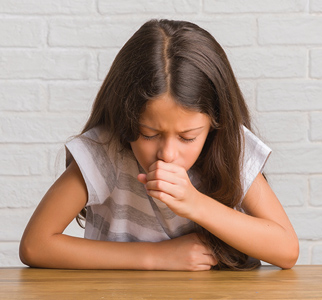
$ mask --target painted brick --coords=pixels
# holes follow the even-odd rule
[[[36,47],[40,45],[45,42],[45,33],[46,23],[41,20],[35,20],[27,19],[29,20],[19,19],[0,19],[0,47]]]
[[[322,244],[318,244],[314,246],[313,245],[312,254],[312,264],[319,265],[321,265],[322,263],[322,255],[321,257],[322,249]]]
[[[68,226],[63,233],[71,236],[80,237],[84,237],[84,229],[81,228],[78,224],[74,218],[73,220]]]
[[[314,206],[322,206],[322,177],[321,175],[319,176],[315,176],[310,178],[310,199],[309,203]]]
[[[272,112],[268,113],[258,113],[254,119],[256,123],[260,130],[261,135],[263,136],[265,141],[273,143],[280,142],[298,142],[307,140],[308,124],[307,117],[305,113],[290,112],[287,113]]]
[[[321,0],[273,0],[269,1],[241,0],[176,0],[156,1],[152,4],[145,0],[114,2],[102,0],[12,0],[0,2],[0,194],[4,195],[0,201],[0,229],[0,266],[21,266],[18,256],[18,246],[21,235],[34,209],[47,189],[64,170],[64,142],[71,135],[79,133],[86,120],[90,105],[102,80],[105,76],[116,54],[124,43],[143,22],[151,18],[158,18],[165,14],[170,18],[191,20],[209,31],[224,47],[231,61],[252,114],[259,125],[262,139],[272,147],[273,153],[265,168],[269,181],[289,215],[300,238],[301,251],[298,264],[321,263],[322,253],[321,219],[322,213],[321,198],[322,155],[320,130],[322,78],[321,18],[322,4]],[[65,233],[82,236],[83,232],[74,221]]]
[[[0,212],[2,216],[0,220],[0,228],[3,228],[0,232],[0,240],[3,241],[18,242],[21,238],[25,228],[34,210],[35,209],[1,209]]]
[[[88,66],[90,62],[90,57],[87,53],[76,51],[62,51],[58,50],[42,51],[37,50],[33,51],[20,51],[16,50],[12,51],[0,51],[0,78],[5,79],[32,79],[36,78],[41,79],[88,79]]]
[[[273,190],[284,207],[289,207],[304,206],[307,202],[309,190],[308,177],[303,175],[289,175],[291,174],[283,175],[268,175],[268,181]]]
[[[99,80],[104,80],[114,60],[120,49],[107,49],[103,52],[100,52],[98,55],[98,76]]]
[[[0,241],[20,241],[25,228],[30,218],[34,211],[34,208],[27,209],[23,208],[18,210],[16,209],[1,209],[0,211],[3,216],[0,221],[0,227],[5,229],[0,231]],[[64,232],[66,234],[79,237],[83,237],[84,233],[84,230],[80,228],[74,219],[69,226],[68,226]]]
[[[36,82],[30,83],[21,82],[17,81],[18,82],[1,82],[0,97],[0,111],[16,112],[31,111],[40,111],[45,109],[47,104],[46,97],[44,92],[45,88],[43,84],[40,84]]]
[[[24,266],[21,262],[19,258],[19,242],[1,242],[0,245],[0,267],[22,267]]]
[[[113,15],[114,14],[126,14],[153,13],[159,13],[157,14],[166,13],[198,13],[200,5],[200,1],[196,0],[159,0],[153,1],[139,0],[133,1],[129,0],[121,1],[114,1],[98,0],[98,9],[100,13],[105,14]]]
[[[199,20],[194,22],[208,31],[223,45],[228,46],[241,46],[250,45],[254,44],[255,38],[255,34],[254,29],[256,24],[254,18],[231,18],[227,19],[219,18],[214,18],[210,21]],[[99,58],[99,79],[104,79],[114,59],[120,48],[114,48],[105,50],[104,52],[100,52],[98,56]],[[134,32],[133,28],[126,38],[122,38],[122,43],[124,43]],[[109,41],[109,46],[113,46]]]
[[[58,19],[49,23],[49,34],[48,41],[50,46],[79,47],[121,47],[132,35],[139,27],[142,22],[111,22],[107,20],[86,19],[84,20],[73,20]]]
[[[277,48],[234,48],[227,52],[229,59],[237,77],[243,79],[248,78],[276,78],[301,77],[305,76],[307,65],[306,52],[304,49],[292,48]]]
[[[204,11],[208,13],[248,13],[261,12],[259,13],[268,12],[279,12],[283,13],[292,12],[300,12],[305,10],[307,2],[306,0],[288,0],[284,1],[276,0],[265,1],[249,0],[204,0]]]
[[[0,267],[25,267],[25,265],[20,261],[19,254],[19,242],[1,242],[0,245]]]
[[[287,17],[276,16],[272,17],[260,17],[258,21],[259,31],[259,40],[260,44],[294,44],[298,45],[317,44],[321,44],[322,26],[322,18],[319,16],[299,17],[301,16]]]
[[[47,156],[46,151],[37,146],[33,147],[24,145],[0,145],[0,175],[41,175],[45,174],[47,166]]]
[[[211,18],[210,20],[205,19],[193,21],[198,25],[211,33],[214,37],[223,47],[246,46],[250,46],[256,44],[256,20],[254,16],[246,16],[240,17],[236,16],[232,17],[216,17]]]
[[[255,83],[251,80],[239,80],[238,84],[239,84],[241,90],[248,107],[249,110],[252,116],[255,112],[256,114],[256,104],[255,87]]]
[[[257,91],[257,108],[261,111],[287,111],[298,110],[303,111],[318,110],[322,110],[322,82],[309,80],[266,80],[258,82]]]
[[[297,234],[299,239],[314,240],[318,240],[322,238],[321,223],[322,225],[322,209],[313,208],[315,209],[307,208],[286,208],[286,211],[295,230]]]
[[[83,121],[83,116],[72,116],[50,115],[44,115],[22,116],[18,116],[10,116],[0,119],[0,126],[3,132],[0,137],[0,142],[21,143],[45,143],[64,142],[68,137],[78,131]]]
[[[322,112],[312,112],[310,116],[310,128],[311,128],[310,132],[310,136],[313,141],[322,141]]]
[[[0,1],[0,10],[2,13],[13,14],[39,14],[43,15],[50,14],[82,14],[89,13],[94,10],[95,0],[54,0],[56,1],[48,0],[27,0],[29,1],[21,0],[12,0],[8,1]]]
[[[45,193],[51,185],[51,181],[42,177],[41,178],[34,176],[29,176],[25,177],[0,177],[0,187],[1,195],[0,208],[27,208],[31,207],[34,208],[39,202],[42,198]]]
[[[314,49],[310,51],[310,74],[313,78],[317,78],[321,79],[322,77],[322,49]]]
[[[92,104],[100,87],[101,83],[97,82],[93,83],[76,83],[67,83],[62,84],[58,83],[49,85],[49,110],[57,112],[68,111],[84,111],[89,113],[91,109]]]
[[[307,241],[303,240],[300,240],[299,243],[300,250],[299,253],[299,257],[296,264],[299,265],[307,265],[311,263],[310,254],[311,250],[310,247],[311,243]]]
[[[48,167],[49,169],[49,173],[52,177],[54,182],[65,170],[66,168],[66,150],[64,144],[54,144],[52,145],[48,145],[49,159]],[[66,140],[69,140],[73,138],[73,136],[71,136]],[[80,130],[73,135],[76,135],[82,130]]]
[[[141,25],[143,21],[119,22],[113,22],[106,20],[87,19],[83,20],[73,20],[59,19],[50,22],[49,31],[49,45],[63,47],[94,47],[98,48],[105,47],[121,47],[134,33]],[[247,46],[255,43],[256,33],[256,21],[254,17],[236,17],[232,18],[212,18],[211,21],[200,20],[194,22],[211,32],[220,43],[225,46]]]
[[[322,4],[321,0],[310,0],[310,4],[311,4],[310,8],[311,12],[322,12]]]
[[[322,145],[314,145],[300,143],[280,144],[277,143],[273,145],[270,145],[273,151],[269,160],[266,166],[266,172],[273,174],[285,174],[289,173],[296,174],[320,174],[322,169]]]

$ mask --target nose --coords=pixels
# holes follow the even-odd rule
[[[177,145],[175,140],[170,138],[167,138],[163,139],[160,145],[158,150],[157,155],[158,160],[161,160],[168,163],[174,162],[177,159],[178,153]]]

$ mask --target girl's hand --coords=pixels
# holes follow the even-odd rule
[[[200,193],[192,184],[185,169],[172,163],[166,163],[162,161],[158,161],[153,164],[150,167],[147,174],[139,174],[138,179],[141,183],[145,184],[145,186],[149,195],[163,202],[175,213],[180,216],[187,218],[192,219],[192,214],[196,211],[196,207],[198,204],[198,197],[200,197]]]
[[[151,263],[150,268],[156,270],[169,270],[192,271],[198,271],[209,270],[218,263],[212,254],[211,250],[201,241],[196,233],[185,235],[177,238],[156,243],[156,252],[151,259]]]

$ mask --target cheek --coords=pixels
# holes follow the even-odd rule
[[[192,160],[193,162],[193,163],[197,160],[203,148],[204,144],[205,141],[203,139],[201,142],[193,146],[186,152],[187,158],[189,157],[191,162]]]
[[[145,145],[145,143],[137,141],[130,144],[134,155],[140,164],[144,169],[146,171],[154,161],[155,153],[154,155],[153,150],[151,146]]]
[[[195,148],[191,148],[184,153],[185,159],[188,163],[189,160],[190,165],[192,162],[192,164],[198,159],[200,152],[201,152],[199,146],[197,149],[197,147]]]

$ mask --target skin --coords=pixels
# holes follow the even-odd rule
[[[289,220],[277,198],[262,175],[258,174],[243,200],[243,207],[247,215],[229,208],[199,192],[191,183],[186,171],[193,165],[200,153],[210,128],[210,120],[206,115],[184,109],[176,104],[170,96],[165,94],[149,102],[140,119],[140,129],[141,135],[137,141],[131,143],[132,150],[147,174],[138,174],[138,180],[144,184],[149,194],[163,202],[174,212],[199,224],[235,248],[251,256],[284,268],[291,268],[297,260],[299,251],[298,240]],[[87,203],[87,189],[77,164],[73,161],[62,175],[49,190],[37,208],[25,230],[20,246],[20,257],[25,264],[38,267],[84,269],[134,269],[157,270],[186,270],[193,271],[208,270],[217,263],[210,250],[194,233],[177,238],[157,243],[124,243],[88,240],[64,235],[63,231]]]
[[[145,110],[141,115],[140,120],[140,135],[139,139],[131,143],[131,147],[135,156],[143,168],[148,173],[160,161],[176,165],[188,171],[196,161],[199,156],[204,144],[211,126],[209,116],[198,112],[185,109],[178,105],[166,94],[156,99],[149,101]]]

